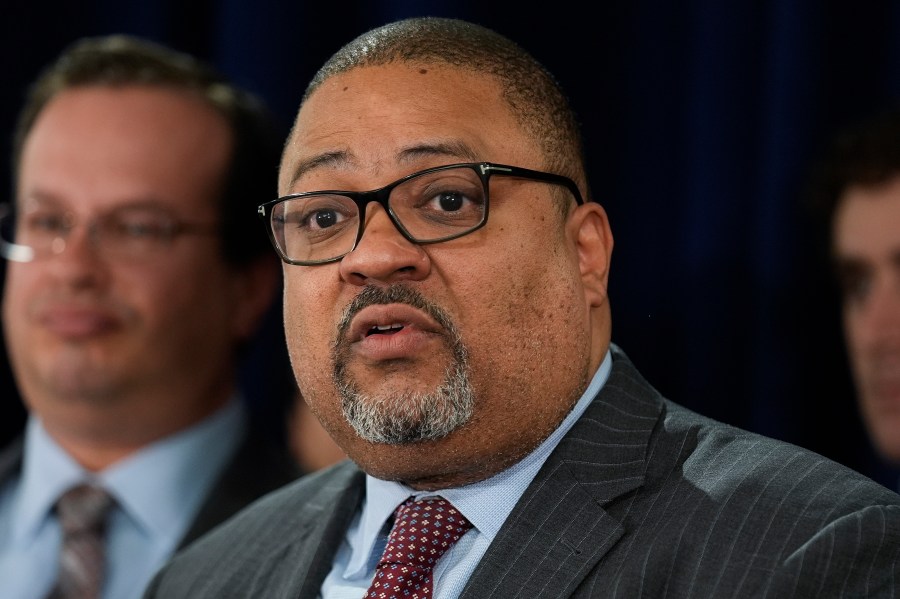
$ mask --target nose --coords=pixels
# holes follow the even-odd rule
[[[66,231],[53,240],[50,249],[52,255],[78,259],[88,258],[92,260],[98,258],[100,254],[97,236],[97,223],[93,221],[75,223],[68,227]]]
[[[900,343],[900,272],[895,272],[890,275],[876,278],[861,315],[860,330],[861,340],[868,345],[877,345],[891,339],[895,343]]]
[[[403,236],[380,204],[373,202],[367,205],[363,234],[355,249],[343,257],[340,263],[340,274],[345,281],[357,285],[363,285],[375,282],[386,283],[420,280],[428,276],[431,266],[429,256],[421,246],[408,240]]]
[[[101,285],[107,274],[106,264],[96,242],[95,229],[95,222],[77,224],[69,229],[65,235],[59,237],[53,241],[52,254],[45,259],[49,267],[61,281],[74,288],[87,288]]]

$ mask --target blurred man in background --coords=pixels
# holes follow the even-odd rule
[[[3,219],[2,254],[8,259],[2,311],[8,355],[29,416],[24,435],[0,455],[0,595],[6,599],[57,597],[138,598],[151,575],[173,552],[260,495],[294,478],[298,472],[285,447],[272,447],[250,419],[236,384],[238,361],[279,291],[278,269],[262,228],[248,221],[259,198],[274,190],[279,146],[264,106],[195,59],[138,39],[116,36],[83,40],[69,48],[35,81],[21,114],[14,146],[15,203]]]
[[[829,245],[842,301],[843,329],[860,412],[873,447],[885,461],[900,468],[900,104],[843,130],[835,139],[813,176],[811,197],[829,232]]]

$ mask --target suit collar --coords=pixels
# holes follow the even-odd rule
[[[184,548],[214,527],[232,516],[259,497],[294,480],[304,474],[286,448],[274,443],[264,429],[251,420],[241,444],[219,476],[211,490],[206,496],[189,528],[179,544],[179,549]]]
[[[318,597],[323,583],[333,566],[333,559],[355,514],[360,508],[365,492],[365,475],[354,463],[348,461],[331,468],[340,474],[330,478],[315,498],[295,507],[295,513],[304,514],[304,522],[289,549],[288,563],[296,564],[291,569],[298,575],[292,580],[302,580],[302,585],[296,597],[307,598]],[[307,538],[315,539],[316,551],[311,551]]]
[[[558,445],[510,515],[465,588],[460,599],[490,596],[525,596],[552,599],[568,596],[597,562],[612,548],[625,532],[622,524],[606,512],[603,507],[642,485],[645,471],[645,456],[652,431],[662,412],[662,399],[643,379],[620,349],[612,345],[613,367],[609,380],[583,415]]]
[[[21,471],[24,447],[24,435],[20,435],[14,439],[6,446],[0,450],[0,483],[17,474]]]

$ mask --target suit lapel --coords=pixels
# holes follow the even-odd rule
[[[24,449],[24,435],[16,438],[0,451],[0,482],[4,481],[21,471]]]
[[[661,413],[662,402],[648,387],[623,353],[613,346],[613,367],[609,379],[599,394],[553,452],[510,515],[473,574],[460,599],[468,599],[491,596],[558,599],[569,596],[591,570],[625,533],[624,526],[604,510],[604,506],[640,486],[644,481],[645,457],[651,433]]]
[[[299,494],[289,487],[264,500],[256,507],[255,518],[235,521],[253,540],[253,546],[246,550],[255,554],[252,579],[228,597],[264,597],[268,599],[314,599],[318,597],[322,583],[332,568],[334,558],[355,513],[359,509],[364,493],[364,474],[351,462],[347,461],[324,471],[310,475]],[[263,537],[258,536],[259,521],[263,521],[269,532]],[[242,529],[236,528],[231,539],[241,539]]]
[[[291,482],[303,474],[287,452],[270,444],[261,431],[251,427],[239,448],[217,480],[212,489],[206,496],[188,531],[179,543],[179,549],[183,548],[263,495]]]
[[[309,516],[306,521],[306,529],[298,538],[292,549],[296,565],[295,580],[302,581],[297,598],[302,599],[314,599],[318,597],[323,582],[333,567],[333,561],[348,528],[363,499],[365,486],[365,474],[349,462],[343,466],[348,474],[342,481],[336,481],[333,491],[320,494],[314,505],[308,503],[303,506],[298,506],[298,510],[309,510]],[[305,540],[311,536],[315,541],[314,550]]]

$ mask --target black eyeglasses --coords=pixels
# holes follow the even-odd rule
[[[356,248],[363,234],[366,204],[376,202],[382,206],[397,229],[409,241],[420,244],[430,244],[458,238],[479,229],[486,223],[489,210],[489,179],[494,175],[512,177],[544,182],[565,187],[579,205],[585,203],[576,185],[571,179],[560,175],[500,164],[483,162],[444,165],[416,172],[376,190],[361,192],[328,190],[291,194],[258,206],[258,215],[266,221],[270,239],[283,261],[296,265],[315,265],[337,261]]]

